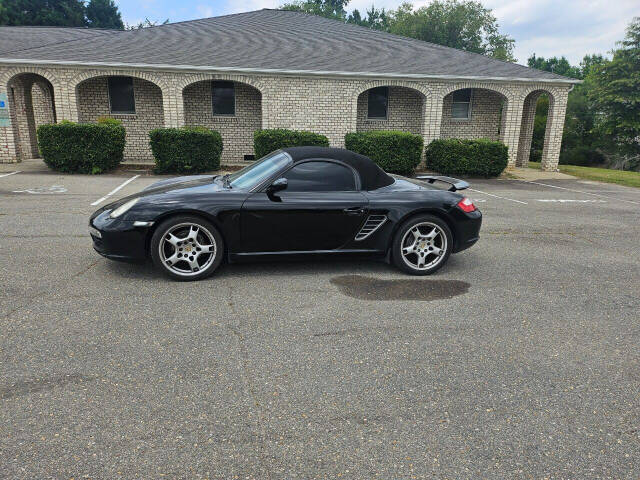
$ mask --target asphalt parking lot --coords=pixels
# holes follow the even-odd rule
[[[101,204],[143,188],[157,179],[127,174],[94,177],[40,172],[11,173],[6,167],[0,174],[0,366],[0,478],[26,478],[405,479],[415,478],[634,479],[640,477],[640,190],[575,180],[549,180],[530,183],[514,180],[474,180],[469,194],[484,213],[482,238],[474,248],[453,256],[440,272],[424,280],[406,276],[385,263],[347,260],[227,265],[209,279],[194,283],[174,283],[147,266],[112,263],[94,253],[87,232],[87,216]]]

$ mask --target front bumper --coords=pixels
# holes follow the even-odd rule
[[[110,210],[99,212],[89,220],[89,233],[93,242],[93,247],[96,252],[105,257],[114,260],[133,262],[140,262],[146,260],[148,255],[147,246],[147,241],[150,225],[140,226],[138,222],[121,220],[120,218],[113,219],[109,217]]]

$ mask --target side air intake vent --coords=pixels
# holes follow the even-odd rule
[[[355,241],[360,241],[366,239],[380,227],[384,224],[387,219],[386,215],[370,215],[365,222],[361,229],[355,237]]]

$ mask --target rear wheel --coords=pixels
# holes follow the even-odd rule
[[[216,228],[209,222],[201,218],[194,216],[181,215],[169,219],[161,223],[154,232],[151,242],[151,254],[154,264],[170,277],[176,280],[185,281],[199,280],[212,274],[220,264],[223,258],[224,246],[222,237]]]
[[[424,214],[414,217],[405,222],[400,228],[394,238],[392,255],[394,264],[405,272],[415,275],[427,275],[435,272],[446,263],[453,247],[453,237],[450,229],[446,223],[438,217]]]

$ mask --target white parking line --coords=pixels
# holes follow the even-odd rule
[[[3,177],[5,177],[16,174],[21,173],[21,171],[15,171],[10,173],[4,174],[0,174],[0,178]]]
[[[97,205],[100,203],[104,201],[128,184],[133,181],[141,175],[136,175],[124,182],[107,194],[89,205],[93,206]]]
[[[478,190],[470,188],[467,189],[475,192],[485,195],[514,202],[527,205],[529,203],[522,201],[513,199],[496,195],[488,193]]]
[[[634,201],[607,196],[594,193],[577,190],[543,183],[531,181],[527,181],[521,180],[522,182],[532,184],[544,186],[552,188],[560,189],[577,193],[610,199],[633,204],[640,205],[640,202],[636,202]]]

